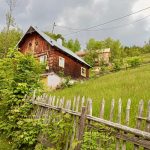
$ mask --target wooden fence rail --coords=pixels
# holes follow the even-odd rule
[[[134,144],[133,145],[133,149],[138,150],[136,149],[142,148],[146,150],[150,149],[150,100],[148,103],[147,111],[147,116],[143,116],[144,108],[144,103],[142,99],[139,103],[138,114],[137,118],[135,115],[137,121],[136,123],[136,127],[134,128],[129,127],[130,115],[131,104],[131,100],[130,99],[128,100],[126,108],[125,125],[121,124],[122,112],[122,103],[121,99],[119,99],[117,109],[118,107],[117,118],[117,122],[113,122],[114,114],[114,110],[115,104],[113,99],[111,103],[111,107],[110,111],[109,120],[104,119],[105,102],[104,98],[102,101],[100,105],[100,110],[99,117],[94,117],[92,114],[92,99],[78,96],[74,97],[73,101],[69,100],[65,100],[65,98],[59,98],[55,96],[46,96],[48,95],[44,94],[41,96],[35,97],[35,95],[31,98],[32,102],[34,105],[38,106],[37,108],[34,112],[35,114],[35,118],[40,118],[43,114],[47,113],[47,116],[50,115],[49,110],[53,110],[55,111],[67,113],[71,115],[73,117],[74,121],[74,130],[73,135],[72,135],[70,140],[66,145],[66,150],[70,148],[72,141],[76,136],[79,141],[83,141],[83,136],[85,131],[88,126],[91,129],[87,131],[90,132],[92,128],[99,130],[99,127],[94,123],[102,125],[111,129],[113,136],[116,140],[115,144],[116,150],[122,149],[123,150],[129,149],[127,147],[128,143]],[[75,148],[78,150],[81,148],[82,143],[79,143],[77,147]]]

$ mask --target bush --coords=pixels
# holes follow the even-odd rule
[[[139,57],[132,57],[128,59],[127,62],[129,65],[130,66],[134,68],[135,67],[139,66],[141,63],[141,58]]]
[[[32,92],[36,89],[37,89],[41,88],[40,79],[40,75],[42,72],[42,67],[38,61],[31,55],[24,55],[16,50],[17,49],[10,49],[6,57],[7,58],[0,59],[0,99],[3,110],[5,108],[3,112],[0,117],[0,132],[5,133],[13,143],[13,148],[16,149],[21,149],[26,148],[30,149],[36,142],[36,138],[39,132],[41,124],[37,121],[33,122],[32,120],[28,119],[27,119],[32,109],[32,106],[30,102],[28,102],[24,99],[25,95],[31,95]]]
[[[112,64],[113,65],[113,69],[114,71],[118,71],[121,70],[122,63],[120,59],[115,59]]]

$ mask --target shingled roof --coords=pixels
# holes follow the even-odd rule
[[[48,36],[43,32],[38,29],[37,27],[32,26],[31,25],[27,31],[20,40],[17,45],[18,46],[22,40],[25,36],[25,35],[29,33],[30,30],[31,32],[31,30],[36,32],[44,39],[52,46],[55,46],[56,47],[61,51],[69,55],[70,56],[71,56],[80,62],[88,66],[88,67],[92,67],[91,66],[78,56],[73,52],[67,48],[61,45],[57,42]]]

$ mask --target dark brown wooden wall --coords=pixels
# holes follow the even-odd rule
[[[62,72],[63,70],[65,75],[69,75],[73,77],[74,78],[83,78],[85,77],[81,76],[81,67],[85,67],[87,71],[86,72],[86,76],[89,77],[89,69],[84,65],[74,60],[74,58],[72,58],[66,54],[65,54],[61,52],[56,48],[54,54],[54,58],[53,56],[54,60],[53,65],[54,72],[57,72],[61,70]],[[59,66],[59,56],[63,57],[65,60],[65,65],[64,69],[60,67]]]
[[[50,71],[54,71],[55,73],[64,72],[64,75],[69,75],[73,78],[83,78],[85,77],[81,76],[81,67],[87,68],[86,69],[86,73],[87,79],[89,76],[89,71],[88,67],[84,64],[81,63],[75,59],[71,56],[67,55],[69,54],[64,53],[56,47],[52,46],[44,40],[41,36],[34,32],[35,33],[29,34],[27,34],[24,38],[19,45],[20,51],[25,54],[26,53],[32,53],[36,56],[34,57],[38,57],[44,54],[47,54],[48,58],[48,64],[50,68]],[[63,57],[65,60],[65,67],[63,68],[59,67],[59,56]],[[38,45],[35,44],[38,42]],[[32,43],[32,46],[29,44]]]

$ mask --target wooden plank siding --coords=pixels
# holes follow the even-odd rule
[[[53,71],[56,73],[58,73],[63,72],[65,76],[70,76],[75,79],[78,78],[85,78],[85,77],[81,76],[81,67],[82,67],[86,68],[86,78],[88,78],[89,76],[89,67],[88,67],[84,64],[80,62],[71,56],[70,56],[67,54],[66,54],[56,47],[54,46],[52,46],[37,33],[35,32],[31,32],[33,33],[29,33],[26,35],[25,36],[19,44],[19,46],[18,46],[21,52],[25,54],[28,53],[34,54],[34,55],[37,59],[38,57],[43,55],[47,55],[47,61],[49,68],[49,72]],[[65,60],[65,64],[64,68],[60,67],[59,66],[59,57],[63,57]],[[31,42],[31,46],[30,44]]]

